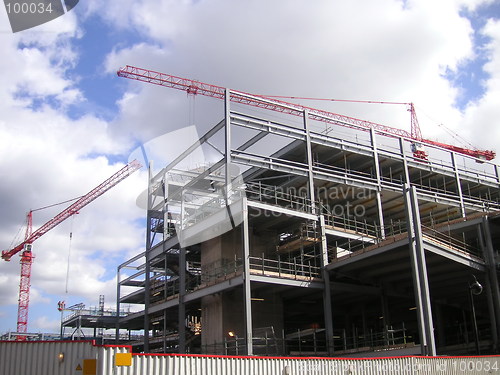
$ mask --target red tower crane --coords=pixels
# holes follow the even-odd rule
[[[26,339],[22,334],[27,332],[30,290],[31,268],[34,257],[32,253],[32,243],[65,220],[71,216],[76,214],[84,207],[106,192],[136,171],[142,167],[138,161],[134,160],[128,164],[99,185],[83,196],[79,198],[72,204],[58,214],[35,231],[32,231],[32,210],[27,215],[27,227],[24,241],[12,249],[3,251],[1,256],[5,261],[9,261],[16,254],[22,251],[20,255],[21,271],[19,290],[17,328],[17,333],[20,333],[17,338],[20,342]]]
[[[279,100],[274,98],[237,91],[232,91],[237,94],[231,96],[230,101],[294,115],[302,116],[304,110],[308,111],[311,118],[316,120],[347,127],[358,127],[377,130],[390,136],[403,137],[414,141],[414,157],[421,159],[427,159],[427,153],[419,146],[425,144],[436,146],[483,160],[491,160],[495,158],[495,152],[486,150],[470,149],[442,143],[422,138],[421,132],[413,103],[400,103],[408,104],[411,115],[411,133],[405,130],[351,117]],[[225,88],[214,85],[150,70],[127,65],[117,71],[117,76],[185,91],[189,94],[198,94],[221,99],[225,98]]]

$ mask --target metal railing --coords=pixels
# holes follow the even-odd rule
[[[277,260],[260,257],[249,257],[249,263],[251,272],[260,274],[264,276],[270,276],[282,278],[289,278],[297,280],[319,278],[321,275],[321,268],[312,264],[310,260],[299,262],[294,257],[292,262],[284,261],[279,258]]]

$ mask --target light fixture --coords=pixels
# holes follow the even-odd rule
[[[64,354],[65,353],[61,352],[57,355],[58,362],[60,363],[64,362]]]
[[[412,310],[416,310],[417,308],[415,305],[414,307],[410,307],[409,310],[411,311]]]
[[[263,301],[266,299],[262,298],[258,298],[252,297],[251,300],[254,301]]]
[[[480,295],[481,294],[483,290],[483,286],[478,282],[477,278],[473,275],[471,276],[474,278],[474,282],[473,283],[469,285],[470,291],[471,289],[472,294],[476,295]]]
[[[229,331],[228,334],[228,336],[233,337],[235,337],[236,336],[234,332],[233,331]]]

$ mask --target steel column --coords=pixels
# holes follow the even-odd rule
[[[179,255],[179,293],[178,300],[179,298],[178,313],[178,330],[179,340],[178,345],[180,354],[184,354],[186,351],[186,343],[185,304],[184,298],[186,293],[186,248],[180,248]]]
[[[404,183],[410,185],[410,179],[408,167],[408,164],[405,152],[404,151],[404,142],[403,138],[399,138],[399,142],[401,155],[403,162],[403,167],[405,179]]]
[[[325,227],[325,220],[323,215],[320,215],[319,218],[320,223],[321,239],[321,249],[322,253],[321,262],[321,270],[324,283],[323,296],[323,302],[326,336],[328,352],[329,355],[333,355],[334,350],[333,333],[333,326],[332,315],[330,283],[329,278],[329,273],[325,266],[328,264],[328,256],[327,241]]]
[[[370,130],[370,138],[372,146],[373,154],[374,165],[376,176],[377,186],[376,197],[378,217],[379,218],[380,232],[381,239],[385,239],[385,231],[383,214],[381,198],[381,185],[380,170],[378,152],[376,142],[375,130],[372,127]]]
[[[483,217],[482,222],[482,226],[484,234],[485,253],[484,254],[488,269],[489,284],[491,287],[491,293],[493,305],[496,317],[500,317],[500,291],[499,282],[497,274],[495,255],[495,251],[493,247],[490,226],[489,222],[488,217]],[[497,321],[497,337],[500,337],[500,322]]]
[[[117,314],[116,318],[115,337],[115,344],[118,345],[119,343],[119,337],[120,321],[119,323],[120,317],[120,295],[121,291],[120,284],[121,272],[120,274],[121,266],[118,266],[117,271],[117,293],[116,308]],[[63,338],[63,334],[62,317],[61,320],[61,341]],[[61,311],[61,317],[63,312],[64,311]]]
[[[144,315],[144,346],[143,348],[145,353],[149,353],[149,335],[150,319],[148,310],[150,305],[150,273],[151,269],[150,260],[151,242],[152,238],[151,234],[152,222],[151,208],[153,203],[152,200],[153,174],[153,162],[150,162],[148,168],[148,180],[147,223],[146,239],[145,260],[145,274],[144,295],[145,297],[144,302],[145,306]]]
[[[317,209],[315,199],[314,181],[312,149],[311,144],[311,139],[308,121],[309,114],[308,110],[304,110],[303,115],[303,121],[305,133],[306,145],[306,154],[308,169],[308,184],[309,198],[311,201],[312,214],[317,214]]]
[[[435,356],[436,352],[431,305],[424,250],[423,245],[420,219],[417,195],[415,187],[404,186],[404,197],[407,214],[408,230],[413,281],[415,297],[417,309],[422,354],[426,355]]]
[[[251,294],[251,289],[250,266],[249,262],[250,252],[249,232],[248,211],[247,198],[243,196],[243,205],[242,230],[242,237],[243,281],[244,314],[245,336],[247,351],[247,355],[253,355],[253,332],[252,317]]]
[[[457,192],[459,196],[461,215],[463,217],[467,216],[466,215],[464,203],[462,190],[460,180],[460,178],[457,166],[456,159],[456,155],[454,152],[450,152],[452,161],[453,169],[454,171],[457,188]]]

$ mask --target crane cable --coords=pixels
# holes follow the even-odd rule
[[[75,215],[72,215],[70,225],[69,244],[68,252],[67,267],[66,278],[65,289],[65,293],[68,294],[69,272],[70,270],[71,246],[72,246],[73,228],[73,224]]]
[[[324,98],[310,97],[287,96],[273,95],[259,95],[261,96],[269,98],[303,100],[322,101],[339,102],[354,103],[377,104],[385,104],[406,105],[411,104],[407,102],[383,101],[363,100],[341,99]],[[478,149],[471,142],[467,140],[459,134],[451,129],[447,127],[442,123],[438,123],[423,111],[419,107],[419,113],[422,113],[432,121],[436,123],[437,126],[441,128],[445,131],[458,142],[464,146],[469,147],[473,149]]]

